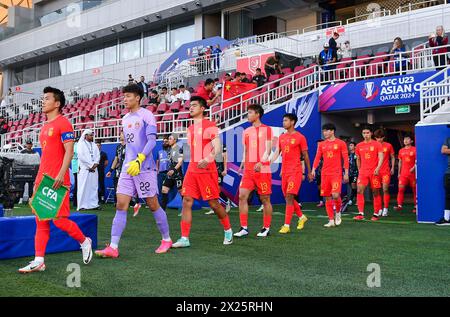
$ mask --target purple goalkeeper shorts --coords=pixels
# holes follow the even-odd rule
[[[121,194],[126,195],[130,197],[135,197],[136,195],[140,198],[147,198],[156,196],[158,194],[157,175],[157,171],[145,171],[136,176],[131,176],[125,172],[121,173],[118,181],[117,190],[117,194]]]

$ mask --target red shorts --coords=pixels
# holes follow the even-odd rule
[[[282,191],[284,195],[289,194],[297,195],[300,189],[302,181],[302,173],[300,170],[298,173],[294,173],[282,174],[281,181],[282,179]]]
[[[257,189],[257,193],[260,195],[270,195],[272,192],[271,185],[272,187],[272,177],[271,173],[262,173],[251,171],[245,170],[240,184],[240,188],[246,189],[250,191]]]
[[[411,187],[415,187],[416,185],[416,178],[414,174],[409,174],[411,175],[400,175],[399,180],[399,185],[405,186],[405,187],[409,185]]]
[[[382,173],[380,172],[379,176],[383,185],[389,185],[391,181],[391,175],[390,171],[386,173]]]
[[[332,193],[339,193],[340,195],[342,184],[342,176],[340,175],[321,175],[321,191],[320,195],[323,197],[328,197],[332,196]]]
[[[376,189],[377,189],[381,188],[381,180],[380,175],[366,174],[362,174],[360,173],[358,177],[357,185],[368,186],[370,183],[371,188]]]
[[[69,217],[70,215],[70,204],[69,191],[68,191],[63,201],[60,209],[56,216],[58,218],[65,217]],[[33,198],[39,185],[42,179],[42,176],[38,176],[36,179],[36,182],[33,189]],[[69,189],[70,188],[70,184],[64,184],[65,187],[66,185]]]
[[[219,198],[219,193],[220,193],[218,181],[218,176],[217,172],[207,173],[192,173],[188,171],[185,176],[182,187],[182,191],[181,195],[191,197],[195,199],[211,200]]]

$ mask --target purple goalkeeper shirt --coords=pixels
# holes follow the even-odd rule
[[[141,108],[134,113],[130,112],[123,117],[122,123],[126,144],[126,151],[124,165],[136,159],[138,153],[143,153],[145,147],[148,141],[148,137],[152,135],[156,136],[157,128],[156,121],[152,112],[144,108]],[[156,165],[151,152],[146,158],[141,167],[141,172],[152,170],[156,170]]]

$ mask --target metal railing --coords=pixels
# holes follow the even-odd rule
[[[444,122],[449,122],[449,116],[442,116],[445,115],[450,115],[450,109],[445,111],[444,107],[449,105],[450,99],[450,74],[449,76],[450,67],[446,67],[421,83],[420,92],[420,112],[421,122],[430,117],[433,116],[434,121],[436,120]],[[443,76],[442,81],[436,83],[435,81]]]
[[[447,4],[447,0],[432,0],[430,1],[424,1],[413,3],[410,2],[409,4],[401,6],[396,9],[396,14],[407,12],[419,9],[421,9],[437,5],[443,4]]]
[[[392,15],[390,10],[382,9],[384,10],[374,11],[369,13],[353,17],[346,20],[346,24],[347,24],[364,21],[374,19]]]

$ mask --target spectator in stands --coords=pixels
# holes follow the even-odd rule
[[[137,83],[140,88],[144,91],[144,98],[147,98],[148,96],[148,90],[149,90],[148,86],[145,82],[145,78],[146,77],[142,76],[140,77],[140,81]]]
[[[211,71],[211,64],[212,50],[212,46],[207,46],[205,49],[204,59],[205,61],[205,70],[206,74],[209,74]]]
[[[241,82],[241,74],[240,72],[236,72],[235,75],[234,79],[231,81],[236,82]]]
[[[100,159],[98,167],[98,183],[99,181],[98,190],[98,197],[99,203],[104,204],[105,202],[105,197],[106,193],[105,186],[105,169],[108,165],[109,163],[107,155],[104,151],[101,150],[102,144],[101,140],[97,139],[96,144],[100,153]]]
[[[390,52],[392,54],[394,54],[395,66],[395,72],[398,73],[402,74],[407,68],[407,56],[404,52],[406,51],[401,38],[397,36],[394,40],[393,46]]]
[[[212,51],[213,59],[213,68],[214,72],[219,72],[220,66],[220,59],[222,51],[220,46],[218,43]]]
[[[448,38],[445,34],[443,26],[441,25],[436,28],[436,33],[430,35],[429,40],[429,46],[434,48],[432,53],[434,54],[433,58],[436,70],[441,70],[445,68],[447,64],[446,61],[447,56],[447,52],[449,51],[448,47],[444,47],[448,44]]]
[[[266,61],[264,68],[265,68],[265,73],[268,79],[271,76],[269,75],[278,74],[282,74],[280,60],[281,60],[281,56],[277,53],[276,52],[274,56],[270,56]]]
[[[258,68],[257,67],[256,72],[254,77],[253,75],[252,82],[257,84],[258,88],[259,87],[265,84],[267,80],[267,79],[262,73],[260,68]]]
[[[221,94],[221,90],[217,91],[214,95],[213,93],[214,85],[214,80],[210,78],[208,78],[205,82],[204,86],[199,88],[199,89],[195,95],[203,98],[207,101],[207,105],[210,106],[218,102],[220,98]]]
[[[330,49],[329,44],[327,41],[325,44],[324,42],[324,48],[319,55],[319,65],[321,65],[323,70],[324,71],[325,71],[323,78],[321,79],[325,81],[333,80],[332,71],[333,70],[335,69],[336,65],[329,65],[336,62],[337,60],[337,55],[335,50]]]
[[[352,58],[352,49],[351,49],[349,40],[346,40],[344,43],[344,45],[340,45],[338,52],[338,56],[339,55],[341,59],[344,58]]]
[[[161,89],[161,93],[159,95],[159,102],[162,103],[169,103],[169,98],[168,91],[167,87],[164,87]]]
[[[226,73],[224,77],[224,81],[223,79],[224,82],[229,82],[233,80],[233,79],[230,73]]]
[[[26,142],[25,149],[21,151],[21,154],[35,154],[36,152],[33,148],[33,144],[31,140],[27,140]]]
[[[249,81],[245,72],[241,72],[243,73],[240,73],[240,82],[245,83],[249,83]]]
[[[159,105],[160,101],[159,96],[157,90],[152,90],[150,94],[150,97],[148,101],[149,104],[154,104]]]
[[[190,100],[191,96],[190,92],[188,91],[184,85],[180,85],[179,88],[180,91],[179,92],[177,96],[177,99],[182,102],[185,102]]]
[[[171,103],[176,102],[178,101],[177,94],[178,96],[178,91],[176,87],[174,87],[171,89],[171,93],[169,97],[169,102]]]
[[[217,93],[218,91],[222,89],[223,85],[220,81],[219,78],[215,78],[214,81],[214,86],[213,93]]]
[[[7,104],[12,104],[13,102],[14,93],[13,93],[11,88],[8,89],[7,100]]]
[[[130,73],[128,76],[128,84],[131,84],[136,83],[136,82]]]
[[[329,48],[334,51],[337,52],[337,46],[338,48],[337,40],[339,37],[340,36],[339,33],[335,32],[334,32],[332,37],[330,38],[328,44],[329,42]]]

